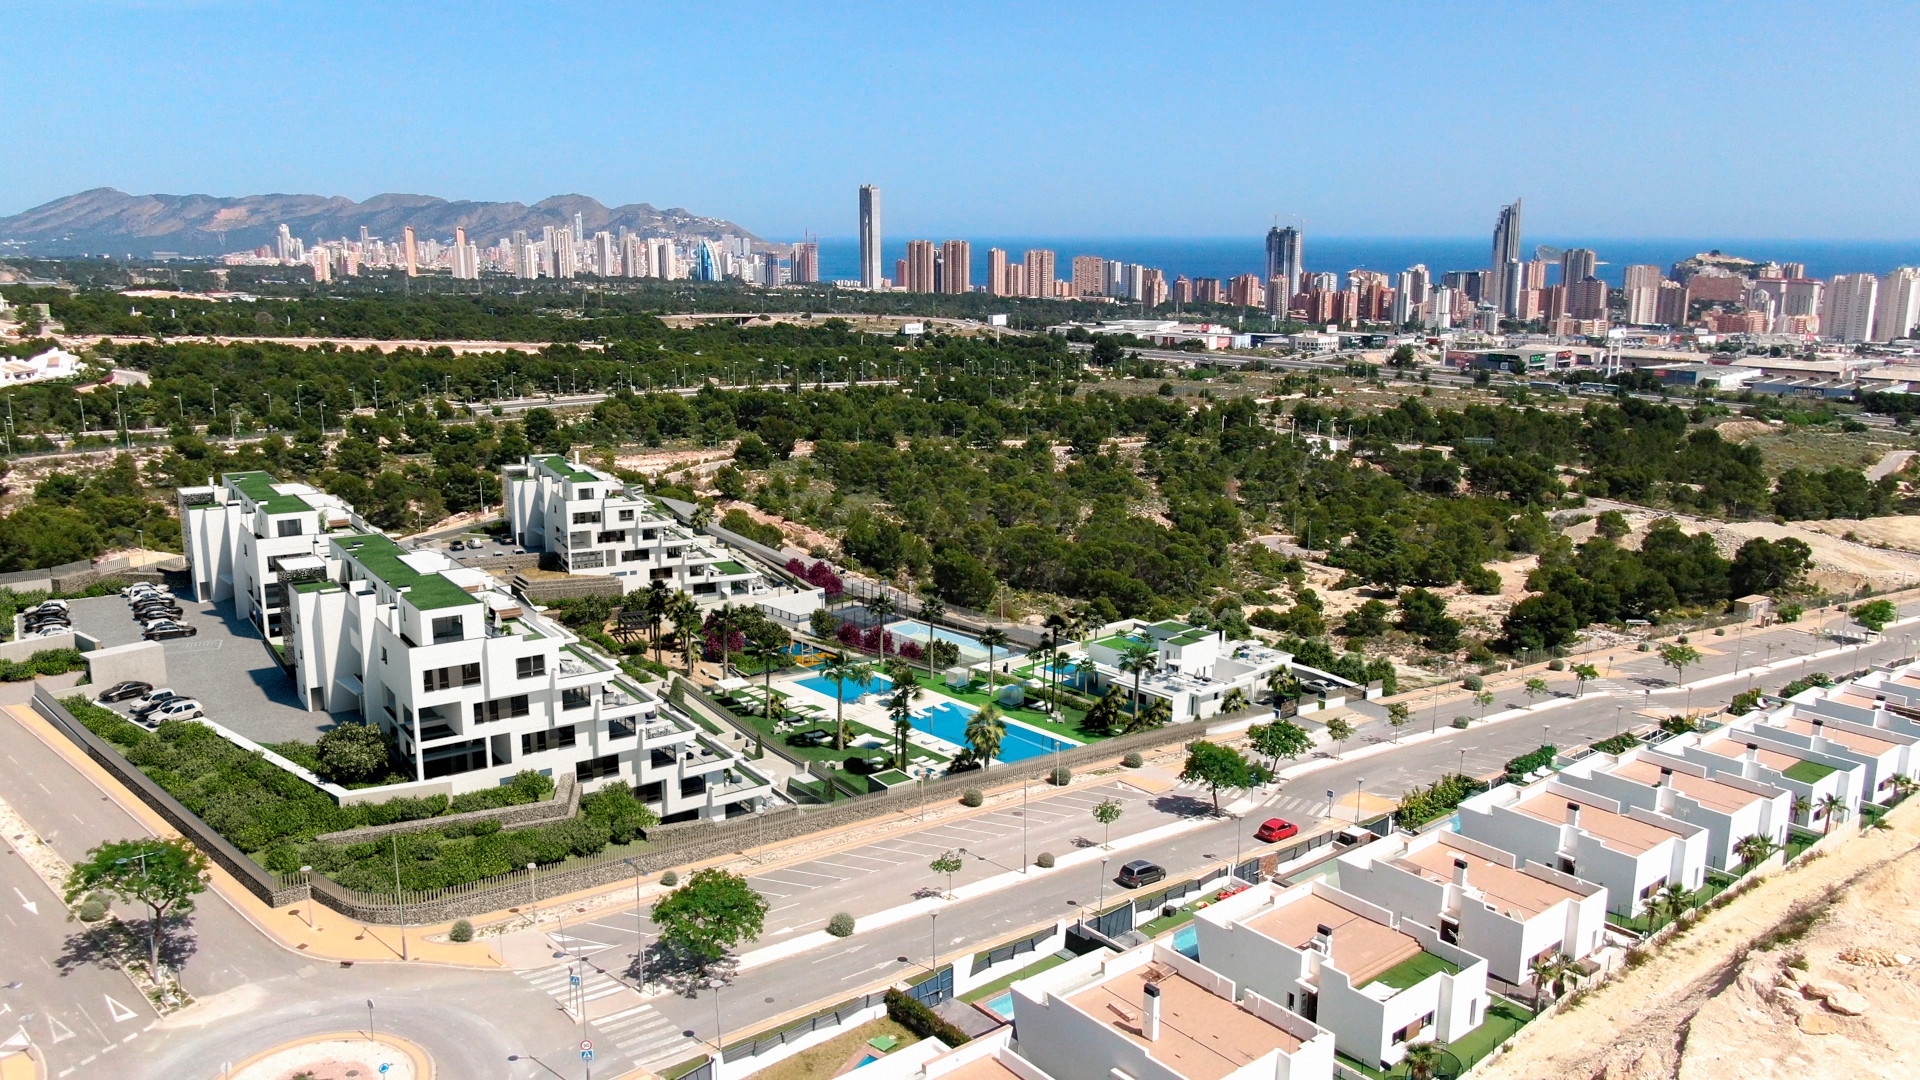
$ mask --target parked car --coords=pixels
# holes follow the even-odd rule
[[[1117,883],[1126,888],[1136,888],[1164,880],[1166,876],[1165,868],[1148,860],[1141,859],[1129,861],[1123,865],[1116,879]]]
[[[1256,831],[1255,837],[1258,841],[1273,843],[1298,835],[1298,828],[1295,824],[1280,818],[1267,819]]]
[[[129,596],[141,592],[154,592],[161,591],[159,586],[149,582],[136,582],[123,587],[120,591],[121,596]]]
[[[39,602],[25,609],[25,613],[30,615],[39,612],[58,612],[63,614],[67,612],[69,607],[67,600],[51,599]]]
[[[162,605],[155,605],[138,608],[133,613],[135,618],[141,621],[150,621],[154,619],[163,618],[178,620],[183,613],[181,609],[176,606]]]
[[[71,621],[63,617],[37,617],[23,620],[23,628],[31,632],[49,629],[55,629],[63,631],[71,628]]]
[[[177,623],[149,628],[143,631],[143,637],[148,640],[159,641],[195,636],[198,632],[196,627]]]
[[[123,701],[142,697],[154,690],[150,683],[132,680],[126,680],[110,686],[98,696],[97,701],[109,703]]]
[[[195,699],[182,697],[168,701],[146,715],[146,719],[156,724],[171,720],[186,720],[204,716],[202,705]]]
[[[144,697],[129,707],[129,714],[136,716],[143,716],[170,701],[184,696],[168,688],[160,688],[151,691]]]

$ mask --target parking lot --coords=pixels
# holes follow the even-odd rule
[[[336,721],[325,712],[310,712],[300,706],[292,684],[270,649],[249,624],[233,620],[231,606],[195,603],[187,596],[175,594],[184,622],[198,630],[196,636],[163,642],[171,688],[202,702],[207,718],[261,744],[297,739],[310,742]],[[116,595],[70,601],[73,627],[109,647],[142,641],[141,628],[124,599]],[[124,712],[127,704],[113,706]]]

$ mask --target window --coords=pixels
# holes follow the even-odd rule
[[[576,688],[563,691],[562,710],[574,710],[590,706],[592,701],[591,693],[583,688]]]
[[[594,488],[582,488],[577,490],[576,497],[582,500],[590,500],[595,498],[596,492]]]
[[[1393,1036],[1392,1041],[1396,1044],[1407,1042],[1416,1037],[1434,1020],[1434,1013],[1430,1012],[1419,1019],[1396,1031]]]
[[[585,512],[575,512],[572,516],[572,523],[576,525],[587,524],[598,524],[601,520],[601,514],[597,511],[589,511]]]
[[[619,739],[632,738],[637,734],[638,728],[637,718],[623,718],[608,720],[608,739]]]
[[[1439,932],[1440,940],[1446,943],[1457,945],[1459,941],[1460,923],[1456,920],[1442,915],[1440,921]]]
[[[276,535],[282,537],[300,536],[303,532],[303,523],[298,517],[282,519],[275,523]]]
[[[607,755],[576,763],[576,779],[580,782],[585,782],[619,774],[619,762],[618,755]]]
[[[428,692],[444,691],[458,686],[462,687],[476,685],[480,682],[480,665],[475,663],[461,665],[423,671],[423,691]]]
[[[473,720],[478,724],[529,715],[529,699],[527,695],[512,696],[473,704]]]
[[[631,549],[620,552],[619,561],[623,563],[639,561],[643,560],[646,556],[646,552],[635,549]]]
[[[597,533],[596,542],[602,544],[624,542],[626,535],[625,530],[607,530]]]
[[[543,676],[545,672],[545,658],[542,654],[528,657],[516,658],[516,671],[517,677],[522,679]]]
[[[532,754],[557,749],[569,748],[575,745],[576,735],[574,726],[569,725],[538,732],[526,733],[522,735],[522,754]]]
[[[632,522],[635,518],[635,512],[631,509],[623,509],[618,511],[618,520],[622,522]]]
[[[571,568],[575,570],[601,567],[604,563],[604,558],[602,552],[592,551],[582,551],[572,555],[570,562]]]
[[[386,646],[381,646],[381,662],[384,667],[388,662],[388,652]]]
[[[396,706],[397,702],[396,697],[392,689],[389,687],[383,689],[384,699],[383,704],[384,710],[390,718],[397,718]]]
[[[462,617],[456,616],[437,617],[432,620],[433,643],[437,644],[460,640],[464,637]]]

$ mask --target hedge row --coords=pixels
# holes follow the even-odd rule
[[[24,661],[0,660],[0,681],[17,682],[29,680],[36,677],[57,675],[84,669],[86,663],[77,649],[70,648],[37,651]]]
[[[969,1041],[971,1037],[951,1023],[935,1014],[929,1007],[902,991],[891,989],[886,994],[885,1003],[889,1018],[922,1038],[938,1039],[950,1047],[957,1047]]]

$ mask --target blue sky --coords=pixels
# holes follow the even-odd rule
[[[1464,235],[1487,232],[1500,202],[1525,196],[1528,235],[1782,237],[1888,239],[1920,238],[1918,5],[1226,4],[533,4],[110,2],[11,3],[0,38],[0,215],[86,188],[229,195],[288,190],[363,198],[384,191],[528,201],[567,191],[726,216],[768,237],[852,234],[857,184],[882,185],[888,235],[1221,236],[1262,232],[1275,213],[1301,217],[1321,236]]]

